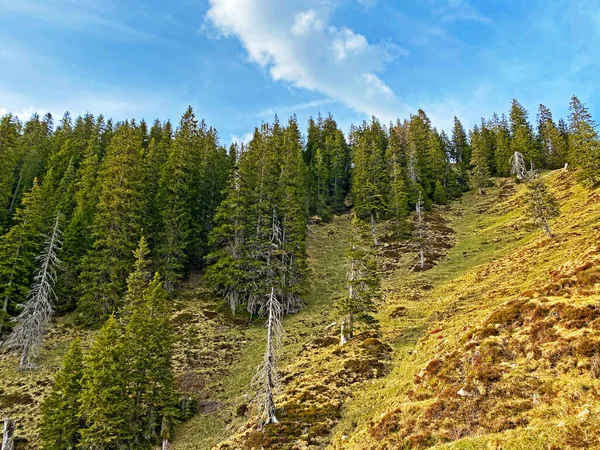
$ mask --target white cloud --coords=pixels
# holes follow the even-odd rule
[[[493,22],[487,17],[481,14],[475,7],[465,0],[447,0],[446,5],[438,9],[436,12],[444,22],[469,21],[474,21],[483,24],[491,25]]]
[[[357,0],[358,4],[362,6],[367,9],[374,7],[377,3],[377,0]]]
[[[407,114],[407,108],[377,74],[382,71],[387,63],[403,52],[388,42],[377,44],[369,43],[364,36],[345,27],[337,27],[328,22],[334,3],[315,0],[210,0],[210,7],[206,15],[206,23],[212,25],[221,35],[238,38],[248,53],[249,61],[257,64],[266,69],[273,80],[287,82],[295,87],[321,93],[362,114],[375,115],[386,121]]]
[[[232,143],[241,144],[246,144],[250,142],[254,135],[254,132],[251,132],[244,134],[241,136],[239,136],[232,134],[229,136]]]

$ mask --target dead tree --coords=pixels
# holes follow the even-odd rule
[[[543,229],[547,236],[552,238],[553,234],[548,223],[549,219],[559,216],[560,211],[556,199],[548,189],[544,181],[538,173],[531,170],[528,181],[528,187],[529,191],[526,200],[530,216],[538,226]]]
[[[56,253],[61,249],[60,214],[58,214],[52,231],[48,236],[43,246],[42,252],[37,258],[39,266],[34,275],[34,282],[29,293],[28,298],[20,314],[15,318],[16,326],[6,342],[6,347],[10,350],[20,350],[22,354],[18,370],[26,370],[34,367],[33,362],[40,348],[48,325],[54,313],[54,306],[53,302],[55,295],[53,288],[56,281],[56,269],[60,263]]]
[[[510,158],[509,162],[511,167],[511,175],[516,176],[518,180],[524,180],[528,178],[529,174],[526,166],[524,157],[521,153],[516,151]]]
[[[0,450],[14,450],[14,440],[15,422],[8,417],[4,418],[3,434],[2,445],[0,446]]]
[[[283,315],[283,309],[275,293],[275,289],[271,287],[271,292],[268,296],[266,307],[267,313],[267,343],[263,361],[261,362],[253,379],[251,384],[257,389],[258,407],[259,408],[258,419],[260,428],[271,423],[278,423],[276,416],[276,410],[274,400],[274,392],[279,386],[279,378],[277,364],[277,357],[276,352],[281,343],[281,339],[283,331],[281,320]]]

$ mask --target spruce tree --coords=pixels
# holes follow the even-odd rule
[[[511,147],[511,137],[508,122],[505,115],[502,113],[502,118],[497,124],[495,130],[496,149],[495,156],[495,163],[497,175],[502,176],[509,176],[510,172],[510,165],[509,161],[514,152]]]
[[[455,115],[451,139],[451,150],[452,148],[451,157],[455,163],[463,163],[468,166],[470,159],[470,150],[467,135],[463,126],[459,119]]]
[[[117,310],[121,305],[121,299],[126,287],[126,279],[133,265],[133,250],[141,234],[144,208],[143,187],[143,164],[139,134],[129,123],[125,122],[116,131],[111,141],[99,175],[100,192],[98,204],[92,227],[93,246],[82,262],[83,269],[80,278],[82,295],[78,302],[79,320],[86,324],[94,324]]]
[[[585,105],[579,101],[577,97],[573,96],[570,103],[569,130],[568,142],[569,142],[569,164],[578,170],[578,179],[583,183],[592,186],[600,185],[600,142],[596,128],[596,125]]]
[[[485,155],[485,145],[479,128],[476,125],[471,135],[472,157],[471,163],[473,167],[472,172],[472,178],[474,186],[478,189],[479,196],[483,194],[483,190],[489,183],[489,179],[488,162]]]
[[[62,269],[57,284],[57,291],[60,302],[57,307],[62,310],[72,310],[75,306],[77,298],[78,279],[80,275],[82,259],[93,245],[92,226],[99,196],[98,175],[100,168],[101,157],[103,153],[101,136],[106,132],[103,117],[99,116],[84,153],[82,162],[78,170],[73,199],[75,205],[70,220],[66,221],[67,225],[64,233],[62,257]]]
[[[399,121],[395,126],[390,129],[389,145],[386,151],[389,185],[389,209],[395,228],[395,232],[402,235],[406,230],[408,211],[409,190],[407,176],[405,167],[406,163],[407,142],[406,141],[406,129]]]
[[[84,368],[82,377],[81,412],[86,422],[85,428],[81,430],[80,447],[85,448],[113,449],[126,448],[133,436],[130,420],[133,414],[131,400],[128,395],[132,375],[127,364],[127,344],[122,338],[122,331],[114,316],[110,316],[103,326],[84,359]]]
[[[26,193],[23,199],[21,207],[17,210],[14,220],[15,225],[0,239],[0,299],[2,299],[2,309],[0,313],[0,333],[8,318],[14,315],[17,310],[17,305],[24,303],[28,293],[32,275],[35,268],[35,259],[43,240],[43,208],[40,189],[35,179],[34,184],[30,192]]]
[[[511,138],[512,136],[511,146],[512,152],[517,151],[523,154],[526,160],[527,164],[532,164],[536,167],[541,167],[542,163],[542,156],[538,145],[536,144],[531,126],[528,120],[528,114],[524,107],[514,98],[509,116],[510,120]]]
[[[344,345],[353,336],[355,320],[371,322],[374,318],[370,315],[376,311],[375,301],[379,296],[380,281],[377,272],[377,266],[373,251],[367,242],[368,231],[364,222],[354,217],[352,224],[352,233],[346,257],[347,271],[347,293],[337,301],[338,311],[343,315],[341,330],[341,345]]]
[[[356,145],[353,150],[353,160],[354,168],[352,176],[352,192],[355,212],[360,219],[370,221],[374,245],[378,245],[375,226],[377,218],[386,214],[387,210],[387,195],[389,183],[385,157],[387,146],[387,139],[386,132],[377,119],[373,117],[370,124],[363,124],[363,128],[357,131],[358,136]]]
[[[9,216],[8,210],[12,193],[15,166],[17,161],[17,147],[16,149],[18,135],[17,126],[15,122],[15,118],[10,114],[1,118],[0,123],[0,161],[3,161],[0,165],[0,233],[7,224]]]
[[[537,136],[538,144],[542,151],[544,158],[545,166],[551,169],[557,169],[564,166],[567,157],[568,147],[568,142],[560,132],[553,120],[550,110],[542,104],[540,104],[537,119]]]
[[[164,438],[168,438],[171,421],[176,418],[176,412],[173,407],[175,400],[174,382],[171,365],[173,338],[169,319],[170,313],[167,305],[166,292],[158,274],[151,278],[150,266],[151,262],[147,259],[149,252],[146,240],[142,237],[135,252],[135,268],[128,278],[128,288],[125,300],[125,316],[126,326],[122,338],[126,354],[125,363],[129,375],[127,388],[132,416],[128,420],[132,435],[132,440],[137,446],[148,447],[156,443],[164,432]]]
[[[168,155],[167,160],[162,169],[157,202],[160,206],[159,211],[161,225],[157,245],[157,262],[160,272],[164,275],[165,285],[168,292],[173,292],[177,283],[183,276],[191,244],[192,206],[193,199],[191,195],[193,178],[192,155],[197,151],[198,139],[197,121],[190,106],[183,116]]]
[[[40,428],[40,435],[43,450],[74,450],[78,447],[81,436],[81,431],[85,424],[80,412],[81,402],[83,367],[83,355],[79,339],[74,339],[63,359],[62,367],[55,376],[51,392],[44,400],[42,404],[42,416]]]

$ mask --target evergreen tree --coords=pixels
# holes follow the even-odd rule
[[[406,154],[407,150],[406,133],[406,129],[399,121],[395,126],[390,128],[389,144],[386,153],[389,185],[389,210],[395,225],[395,231],[402,235],[406,230],[406,223],[408,216],[408,209],[409,191],[406,170]]]
[[[161,230],[158,237],[157,248],[157,261],[159,269],[165,280],[165,286],[168,292],[173,292],[177,283],[182,277],[186,266],[191,244],[192,208],[191,186],[193,181],[192,157],[198,144],[198,137],[197,120],[190,106],[182,118],[166,162],[162,168],[158,196],[159,212],[161,219]]]
[[[343,317],[341,331],[341,345],[345,344],[353,335],[355,321],[358,320],[370,322],[374,320],[371,314],[376,311],[375,301],[379,296],[380,281],[377,272],[377,266],[373,251],[367,243],[368,232],[364,223],[355,217],[352,223],[352,233],[349,248],[346,256],[347,264],[347,283],[348,293],[337,301],[337,306]]]
[[[550,110],[540,103],[537,121],[538,121],[537,136],[538,142],[544,156],[545,166],[551,169],[556,169],[564,166],[567,157],[568,149],[568,142],[565,135],[561,134],[554,122]]]
[[[362,130],[358,130],[358,139],[353,151],[353,158],[354,168],[352,176],[352,190],[355,212],[360,219],[370,220],[372,236],[375,245],[379,244],[376,236],[375,223],[377,218],[384,215],[387,211],[387,192],[389,184],[387,176],[386,159],[387,139],[385,130],[374,116],[370,124],[363,124]]]
[[[451,157],[455,163],[463,163],[468,166],[470,159],[470,150],[467,135],[463,126],[459,119],[455,115],[452,132],[451,141],[451,150],[452,148]]]
[[[92,226],[99,196],[98,175],[100,168],[100,160],[103,153],[102,144],[102,136],[106,132],[103,117],[99,116],[84,153],[83,159],[77,173],[77,178],[75,182],[75,192],[72,198],[74,202],[74,210],[67,224],[64,235],[62,257],[62,269],[57,284],[57,291],[60,301],[59,308],[65,310],[73,310],[77,299],[78,282],[81,270],[82,258],[89,252],[93,245]]]
[[[478,190],[479,195],[483,195],[483,188],[489,184],[489,180],[488,163],[485,154],[485,147],[481,133],[478,127],[476,125],[471,135],[472,155],[471,165],[473,165],[472,176],[473,183]]]
[[[578,169],[578,179],[584,183],[593,186],[600,184],[600,142],[596,128],[596,125],[585,105],[579,101],[577,97],[573,96],[570,104],[569,129],[569,162],[571,166]]]
[[[18,305],[25,301],[28,293],[32,274],[35,268],[35,260],[42,242],[44,229],[43,224],[43,207],[39,187],[35,179],[34,184],[30,192],[24,196],[21,207],[17,210],[14,220],[15,225],[0,239],[0,297],[2,301],[2,311],[0,311],[0,333],[5,323],[7,318],[15,314]]]
[[[109,449],[126,448],[133,437],[132,429],[129,421],[133,414],[131,400],[128,395],[131,375],[127,362],[127,345],[122,338],[122,332],[114,316],[110,316],[100,331],[84,360],[84,368],[82,377],[81,412],[86,422],[85,428],[80,431],[81,436],[80,443],[80,448]]]
[[[98,204],[92,227],[93,246],[82,262],[83,269],[80,278],[82,294],[78,304],[80,322],[94,324],[119,308],[127,277],[133,265],[133,250],[141,232],[144,208],[143,190],[141,185],[143,180],[141,141],[137,132],[129,123],[125,122],[116,131],[111,141],[99,175],[100,192]]]
[[[509,176],[510,172],[510,165],[509,161],[514,152],[511,147],[511,137],[508,122],[504,114],[503,113],[501,120],[497,124],[495,130],[496,149],[495,156],[495,164],[497,175],[502,176]]]
[[[0,161],[3,161],[0,165],[0,233],[8,222],[9,214],[8,210],[12,193],[15,166],[17,159],[17,140],[18,136],[17,125],[13,116],[9,114],[1,118],[0,123]]]
[[[83,355],[79,339],[75,339],[71,344],[64,358],[62,367],[55,376],[51,392],[44,400],[42,404],[42,418],[40,428],[40,435],[42,442],[42,450],[75,450],[78,446],[81,436],[81,431],[84,426],[84,422],[80,412],[83,369]]]
[[[511,146],[512,152],[517,151],[523,154],[528,164],[532,164],[536,167],[541,167],[542,163],[542,156],[539,148],[536,144],[531,126],[528,120],[528,114],[524,107],[515,99],[512,103],[510,114],[510,125],[512,141]]]
[[[128,422],[133,434],[132,441],[136,447],[149,448],[162,437],[167,441],[171,424],[178,414],[173,406],[176,402],[173,373],[171,365],[173,340],[165,291],[157,273],[153,279],[145,281],[146,286],[137,298],[133,297],[141,287],[141,283],[147,275],[147,262],[144,258],[148,251],[144,241],[140,241],[137,253],[136,269],[129,278],[128,299],[127,309],[129,313],[123,338],[126,349],[126,358],[129,374],[128,387],[131,415]]]

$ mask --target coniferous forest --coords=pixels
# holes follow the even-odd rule
[[[238,414],[247,428],[223,433],[224,448],[325,448],[324,441],[313,441],[288,423],[302,423],[309,436],[316,422],[300,417],[290,402],[292,387],[308,369],[293,373],[294,356],[279,357],[287,339],[304,346],[298,358],[326,344],[310,346],[285,332],[287,320],[307,320],[307,292],[313,292],[317,278],[330,276],[316,271],[314,250],[306,250],[319,231],[348,218],[347,232],[333,236],[345,248],[330,263],[343,271],[342,287],[328,307],[327,323],[304,323],[303,328],[325,329],[339,352],[358,352],[368,360],[353,359],[328,380],[306,389],[304,406],[315,402],[314,390],[327,391],[341,379],[373,380],[388,373],[382,361],[386,324],[380,309],[392,300],[388,268],[391,248],[410,256],[410,273],[426,274],[439,261],[431,257],[437,234],[459,222],[461,201],[487,202],[498,189],[519,189],[531,233],[558,248],[565,245],[566,235],[554,226],[566,200],[549,176],[571,176],[589,208],[600,203],[595,192],[600,183],[600,137],[587,107],[573,95],[568,118],[557,118],[543,105],[534,113],[513,100],[508,111],[483,119],[469,129],[455,116],[451,130],[436,129],[423,109],[389,124],[375,118],[343,131],[331,114],[317,116],[302,125],[294,116],[258,125],[248,143],[227,145],[216,130],[187,108],[178,123],[132,119],[121,122],[99,115],[19,118],[9,113],[0,119],[0,342],[16,378],[48,368],[56,324],[69,323],[69,347],[54,355],[57,369],[41,395],[39,421],[27,425],[7,416],[3,434],[33,433],[37,438],[16,448],[71,449],[142,449],[177,445],[177,430],[201,412],[174,353],[187,342],[180,331],[186,316],[180,309],[182,295],[193,285],[218,302],[217,313],[241,329],[257,327],[258,347],[249,406]],[[487,386],[505,376],[495,371],[510,358],[509,335],[500,343],[504,328],[534,321],[537,313],[556,323],[568,316],[574,351],[597,369],[575,365],[580,372],[599,371],[597,330],[580,343],[575,331],[596,317],[597,299],[578,312],[539,303],[535,313],[520,305],[486,320],[482,329],[428,330],[429,341],[443,342],[443,333],[471,333],[444,356],[442,347],[430,362],[417,359],[419,383],[405,397],[431,403],[439,383],[452,387],[456,376],[463,380],[459,397],[483,410],[494,389]],[[410,413],[399,406],[378,422],[352,448],[422,448],[468,436],[519,428],[534,419],[519,415],[529,407],[511,403],[511,414],[522,418],[495,428],[477,422],[454,400],[437,400],[437,409],[427,409],[431,423],[453,410],[474,428],[442,435],[427,429],[419,437],[404,429],[420,428],[419,412],[410,426],[399,417]],[[557,340],[557,332],[549,330],[528,361],[546,358],[558,368],[564,355],[551,353],[543,344]],[[447,369],[460,350],[477,346],[479,353]],[[565,446],[515,448],[593,448],[593,429],[580,447],[567,439]],[[336,409],[321,436],[332,432],[343,415]],[[568,283],[555,278],[547,295],[557,295]],[[435,321],[464,308],[462,303],[454,309],[441,307]],[[436,223],[435,217],[458,210],[453,222]],[[536,387],[533,405],[553,394]],[[5,396],[0,379],[0,406],[10,408],[14,402]],[[394,309],[399,318],[411,314],[412,304]],[[597,277],[597,260],[584,268],[589,277]],[[587,282],[589,295],[596,295],[597,278]],[[480,345],[489,336],[497,336],[496,347]],[[471,375],[480,357],[487,370]],[[412,285],[402,295],[423,298]],[[490,206],[476,214],[502,215]],[[570,276],[572,286],[582,281],[578,271]],[[297,447],[282,434],[308,443]],[[520,221],[509,232],[524,232]],[[564,431],[580,425],[567,421]],[[593,416],[597,405],[584,409]]]

